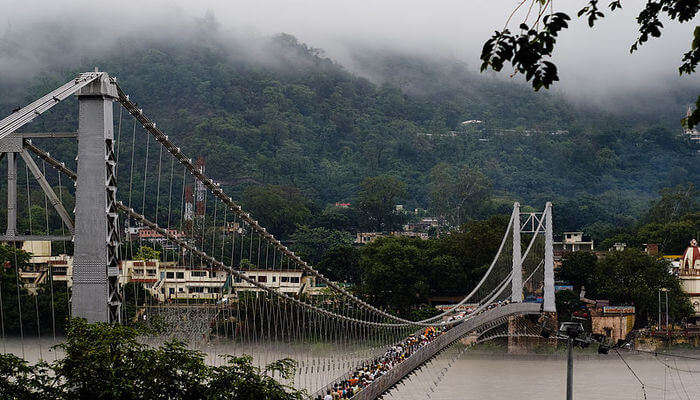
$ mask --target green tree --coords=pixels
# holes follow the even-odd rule
[[[424,254],[421,248],[423,244],[420,239],[398,238],[380,238],[362,248],[360,260],[360,268],[362,272],[361,284],[359,290],[373,304],[388,308],[402,315],[407,315],[419,304],[424,303],[430,291],[428,276],[422,268],[425,264]]]
[[[248,186],[243,193],[243,203],[245,207],[268,231],[281,238],[286,238],[293,233],[297,226],[308,222],[311,216],[308,200],[304,197],[298,189],[290,187],[274,186]]]
[[[134,258],[138,260],[160,260],[160,252],[150,247],[144,246],[140,246]]]
[[[337,247],[351,245],[353,242],[353,237],[349,233],[336,230],[332,230],[324,228],[311,228],[307,226],[300,226],[290,237],[291,244],[290,248],[298,254],[302,259],[314,265],[318,264],[324,257],[325,253]]]
[[[647,220],[651,222],[656,222],[665,223],[677,219],[688,212],[700,211],[700,193],[691,182],[671,188],[664,188],[659,192],[660,198],[652,204],[647,214]]]
[[[0,395],[3,399],[26,400],[32,399],[47,400],[90,399],[117,400],[185,400],[224,399],[245,400],[254,399],[299,400],[304,399],[305,393],[276,381],[270,376],[277,374],[286,379],[292,377],[295,366],[293,360],[283,359],[272,363],[262,369],[253,365],[250,357],[227,356],[224,363],[217,367],[206,364],[203,352],[188,349],[182,342],[171,341],[157,347],[145,345],[138,340],[139,331],[131,327],[101,323],[89,324],[81,319],[72,319],[64,342],[57,346],[64,353],[63,357],[50,364],[43,362],[33,365],[12,355],[0,355]]]
[[[597,258],[594,253],[583,251],[576,251],[564,255],[561,267],[557,274],[557,278],[574,286],[576,291],[580,291],[582,287],[589,288],[596,279],[596,270]]]
[[[441,242],[445,252],[454,256],[469,268],[478,268],[490,264],[496,254],[502,239],[505,234],[509,221],[509,216],[497,215],[484,220],[470,221],[460,227],[459,230],[454,231],[442,238]]]
[[[560,290],[555,295],[555,299],[557,314],[557,318],[559,322],[570,321],[572,320],[572,316],[574,312],[581,309],[584,305],[577,294],[573,291],[567,290]]]
[[[662,288],[668,289],[669,303],[669,312],[674,321],[680,321],[685,318],[692,315],[693,311],[688,295],[683,291],[679,278],[669,273],[670,264],[666,260],[650,256],[636,249],[627,249],[623,251],[614,251],[609,253],[602,259],[598,261],[594,276],[587,288],[586,297],[600,299],[609,299],[612,304],[625,305],[635,305],[637,316],[636,322],[637,326],[644,326],[652,321],[658,306],[658,291]]]
[[[321,260],[318,265],[318,269],[331,280],[351,283],[356,284],[360,283],[361,273],[359,265],[360,255],[361,251],[356,247],[352,245],[338,245],[327,250],[323,255]]]
[[[356,209],[352,207],[339,207],[332,205],[328,205],[320,214],[316,215],[313,225],[329,229],[335,229],[344,231],[355,232],[358,230],[360,223],[360,218]]]
[[[401,222],[397,214],[395,213],[394,208],[398,201],[406,195],[406,186],[404,182],[392,176],[384,175],[375,177],[367,178],[361,183],[361,188],[357,196],[358,209],[364,218],[367,226],[376,231],[387,231],[393,229]]]
[[[450,225],[456,227],[468,220],[480,216],[485,209],[491,194],[491,184],[486,176],[476,169],[465,166],[458,168],[445,163],[440,163],[430,170],[430,200],[432,209],[440,216],[448,221]]]

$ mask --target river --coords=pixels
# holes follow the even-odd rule
[[[557,400],[565,399],[566,387],[566,362],[565,358],[545,357],[521,357],[511,358],[500,356],[496,358],[482,356],[457,359],[436,387],[430,383],[436,381],[439,374],[427,371],[414,378],[413,385],[398,388],[393,399],[426,399],[429,391],[431,400],[498,399],[518,399]],[[574,365],[574,398],[596,400],[645,399],[640,383],[623,361],[614,354],[606,356],[587,356],[576,358]],[[675,359],[661,359],[674,368],[695,371],[691,373],[668,368],[651,356],[621,352],[622,356],[645,386],[647,399],[676,399],[683,400],[700,399],[700,360]]]
[[[467,353],[456,359],[457,351],[442,353],[430,366],[413,375],[385,398],[407,400],[414,399],[451,400],[477,399],[482,400],[513,399],[560,400],[565,398],[566,370],[566,360],[559,356],[510,356],[503,354],[490,355]],[[574,367],[574,399],[598,400],[645,399],[640,381],[644,383],[647,399],[684,400],[700,399],[700,359],[672,358],[659,358],[649,355],[620,351],[628,366],[614,353],[602,356],[589,354],[577,356]],[[42,357],[49,361],[60,355],[49,349],[54,342],[49,339],[24,339],[24,353],[26,358],[34,361]],[[0,347],[0,351],[7,351],[22,356],[21,341],[8,338]],[[700,353],[674,349],[673,353],[700,358]],[[208,360],[216,359],[212,348],[207,346]],[[229,353],[230,347],[226,346],[216,350],[216,354]],[[319,382],[329,378],[334,373],[330,372],[324,377],[318,377]],[[275,358],[275,354],[269,354],[270,359]]]

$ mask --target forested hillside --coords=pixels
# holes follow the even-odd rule
[[[535,206],[552,199],[559,208],[557,230],[578,228],[597,222],[616,225],[632,222],[661,188],[698,180],[698,158],[679,135],[682,110],[661,110],[662,116],[641,119],[576,108],[560,96],[545,92],[535,93],[527,86],[469,72],[462,64],[372,52],[358,58],[360,63],[373,69],[373,81],[354,73],[288,35],[280,35],[250,50],[248,46],[205,40],[175,44],[124,39],[104,56],[78,60],[68,68],[52,69],[23,86],[0,79],[0,114],[6,115],[14,108],[54,88],[79,72],[97,67],[119,78],[120,84],[188,154],[205,156],[209,174],[240,200],[246,187],[263,184],[297,188],[311,209],[321,209],[331,202],[354,202],[363,179],[390,174],[406,184],[406,191],[398,200],[409,207],[431,208],[431,191],[444,168],[469,171],[484,177],[483,184],[489,191],[490,209],[475,208],[472,217],[479,217],[514,199]],[[24,129],[64,131],[76,128],[75,102],[62,105]],[[68,146],[51,149],[65,160],[71,159]],[[463,126],[466,120],[483,121]]]

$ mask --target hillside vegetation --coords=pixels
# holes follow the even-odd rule
[[[206,156],[207,172],[237,199],[243,199],[246,187],[265,185],[293,189],[314,213],[337,201],[354,202],[364,179],[387,174],[405,183],[405,190],[397,201],[412,207],[432,208],[431,188],[444,168],[476,174],[488,190],[489,207],[475,207],[468,219],[504,211],[514,199],[540,208],[549,199],[557,204],[557,230],[580,228],[597,222],[613,226],[632,223],[661,188],[698,180],[697,157],[679,135],[680,128],[674,115],[637,119],[580,109],[552,93],[535,93],[527,86],[469,72],[463,64],[373,52],[358,56],[359,63],[373,70],[376,83],[354,73],[288,35],[281,35],[259,44],[253,58],[247,46],[210,40],[172,44],[124,39],[104,56],[76,61],[75,65],[45,73],[23,87],[0,80],[0,111],[3,115],[63,83],[78,71],[91,70],[95,65],[119,78],[120,84],[188,154]],[[69,130],[77,127],[74,99],[27,126],[25,130]],[[72,144],[47,145],[53,153],[72,163]],[[481,120],[479,124],[461,125],[464,120]]]

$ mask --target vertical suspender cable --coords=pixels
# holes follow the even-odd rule
[[[18,251],[16,242],[13,241],[13,251],[15,267],[17,297],[18,307],[19,324],[20,334],[21,348],[22,358],[25,359],[24,338],[23,325],[22,310],[21,301],[20,278],[19,270],[17,253]]]
[[[27,165],[25,161],[26,182],[27,194],[28,210],[28,214],[29,232],[31,236],[33,234],[32,225],[32,216],[31,195],[30,188],[29,173]]]
[[[7,354],[7,349],[5,332],[4,321],[4,307],[3,300],[2,287],[4,282],[5,268],[0,269],[0,334],[2,335],[3,347],[3,354]]]

